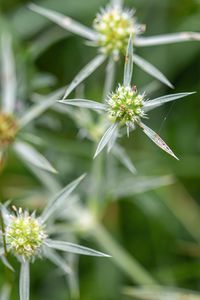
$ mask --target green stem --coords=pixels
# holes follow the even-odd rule
[[[116,62],[114,60],[112,56],[110,56],[108,63],[106,67],[106,73],[104,86],[103,97],[103,103],[107,97],[110,93],[112,91],[115,79]]]
[[[92,214],[97,216],[99,215],[102,202],[102,189],[103,181],[102,183],[103,177],[103,169],[104,156],[102,152],[93,162],[91,174],[91,182],[90,180],[91,188],[91,192],[89,198],[89,207]],[[95,151],[96,149],[96,142],[95,144]]]
[[[2,211],[0,211],[0,224],[2,231],[2,237],[3,241],[4,253],[6,257],[8,253],[7,252],[6,244],[5,229],[3,218]]]
[[[112,258],[119,267],[136,283],[140,285],[159,285],[149,272],[145,270],[141,264],[133,257],[130,256],[112,237],[106,230],[104,227],[99,224],[97,224],[94,228],[93,235],[96,241],[104,248],[106,252],[112,256]]]

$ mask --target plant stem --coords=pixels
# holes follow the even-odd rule
[[[135,258],[130,256],[112,237],[106,230],[102,225],[98,224],[94,227],[93,235],[96,241],[110,254],[117,265],[136,283],[140,285],[159,285],[149,272],[145,270]]]
[[[103,101],[104,103],[107,96],[108,96],[111,91],[112,91],[115,77],[116,62],[114,60],[112,56],[110,56],[108,63],[106,67],[106,73],[104,86],[103,97]]]
[[[93,162],[90,180],[91,190],[90,196],[89,199],[89,203],[90,211],[91,211],[93,215],[99,215],[101,209],[102,195],[103,177],[103,171],[104,153],[101,153]],[[96,149],[96,142],[95,144],[95,151]]]
[[[3,246],[4,248],[4,254],[6,257],[8,253],[7,252],[6,243],[5,232],[5,228],[3,218],[2,211],[0,211],[0,224],[2,231]]]

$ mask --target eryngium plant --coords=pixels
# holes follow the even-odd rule
[[[168,95],[150,100],[147,99],[145,93],[142,94],[138,93],[137,88],[131,85],[131,81],[133,68],[133,41],[131,35],[130,37],[125,61],[123,85],[120,84],[115,91],[108,95],[105,104],[85,99],[73,99],[61,100],[58,102],[68,105],[82,107],[104,112],[106,114],[107,118],[111,124],[104,134],[99,143],[94,156],[95,158],[107,144],[110,151],[117,137],[119,129],[126,126],[127,130],[127,134],[129,137],[129,131],[132,131],[136,126],[140,127],[147,136],[160,148],[177,159],[176,155],[173,152],[159,136],[159,135],[142,122],[142,119],[147,117],[146,113],[151,110],[165,103],[190,95],[191,93],[181,93]]]
[[[1,257],[4,257],[3,263],[5,259],[4,255],[9,253],[17,258],[21,265],[19,287],[20,300],[28,300],[30,292],[30,263],[32,263],[38,258],[46,258],[51,261],[65,273],[70,273],[71,269],[66,262],[55,250],[79,254],[103,257],[109,257],[109,255],[103,253],[86,247],[64,241],[52,239],[50,237],[53,227],[52,221],[54,221],[56,213],[58,214],[63,207],[66,207],[65,203],[66,200],[86,175],[82,175],[59,192],[53,200],[49,202],[47,206],[39,217],[36,217],[35,212],[31,214],[27,211],[19,207],[18,211],[14,205],[12,213],[8,210],[7,205],[1,205],[1,212],[4,225],[1,233],[0,240],[1,245],[0,252]],[[49,220],[50,222],[51,230],[48,229]],[[58,229],[55,235],[59,235]]]
[[[19,115],[18,116],[17,103],[17,82],[15,68],[14,55],[12,49],[12,44],[11,37],[8,33],[3,33],[1,39],[1,63],[2,67],[1,74],[2,81],[1,82],[0,117],[0,170],[4,163],[9,149],[12,149],[27,166],[32,170],[31,166],[55,173],[55,169],[42,154],[39,153],[36,148],[26,141],[27,127],[32,122],[38,117],[40,116],[47,110],[56,103],[56,99],[64,94],[64,88],[59,89],[45,97],[42,102],[37,103]],[[77,75],[70,85],[67,93],[66,91],[66,96],[78,86],[85,78],[85,74],[77,79]]]
[[[11,147],[16,153],[26,164],[30,164],[42,169],[52,172],[56,172],[55,170],[45,157],[44,157],[30,144],[24,141],[23,140],[23,131],[27,125],[49,107],[55,101],[55,97],[50,99],[49,101],[41,106],[33,106],[30,110],[23,112],[23,116],[17,116],[16,99],[17,101],[17,83],[15,71],[14,55],[13,55],[11,43],[11,37],[7,34],[3,33],[1,41],[1,58],[2,70],[1,75],[2,79],[1,84],[1,89],[0,118],[0,161],[2,165],[4,161],[6,154]],[[55,94],[56,97],[61,94],[60,92]]]
[[[93,66],[88,74],[89,76],[107,57],[111,57],[111,63],[109,69],[110,73],[114,72],[115,61],[119,59],[120,54],[125,55],[129,37],[132,33],[134,48],[145,46],[150,46],[168,44],[189,41],[193,40],[200,41],[200,34],[195,32],[182,32],[173,34],[169,34],[150,37],[139,37],[144,32],[145,26],[138,24],[134,15],[135,11],[126,9],[119,5],[118,1],[112,1],[112,4],[108,5],[106,9],[102,9],[95,17],[92,28],[89,28],[72,19],[57,12],[33,4],[29,5],[30,9],[44,16],[70,32],[71,32],[87,39],[87,44],[97,47],[100,54],[96,58],[90,62]],[[168,86],[173,88],[173,86],[169,81],[160,71],[147,61],[134,53],[133,62],[146,72]]]

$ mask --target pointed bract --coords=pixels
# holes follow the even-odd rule
[[[96,39],[96,35],[94,31],[87,27],[72,19],[71,18],[64,15],[55,11],[45,8],[44,8],[32,3],[29,6],[30,9],[35,12],[46,17],[55,23],[67,30],[71,32],[79,35],[87,39],[92,40],[92,41]]]
[[[69,252],[77,254],[93,256],[106,257],[110,257],[110,255],[91,249],[86,247],[71,243],[70,243],[63,241],[59,241],[48,239],[45,242],[48,247],[56,249],[62,251]]]
[[[14,112],[15,104],[17,97],[17,91],[16,93],[17,83],[15,71],[15,65],[14,56],[12,50],[12,42],[11,37],[8,33],[4,33],[2,34],[1,43],[1,56],[2,74],[1,78],[2,98],[2,105],[1,110],[6,113],[12,114]]]
[[[24,142],[18,141],[13,144],[13,146],[14,150],[21,159],[22,160],[31,164],[38,168],[54,173],[58,173],[57,172],[44,156],[41,154],[34,148],[29,144]]]
[[[106,131],[100,141],[98,145],[95,153],[94,158],[98,157],[97,156],[104,148],[109,142],[116,130],[118,125],[118,123],[113,123]]]
[[[45,254],[44,254],[46,257],[47,258],[58,267],[64,272],[67,274],[73,273],[72,272],[72,270],[67,263],[61,256],[57,254],[57,252],[52,249],[48,248],[50,247],[45,247]]]
[[[127,48],[126,57],[125,57],[124,74],[123,85],[126,86],[130,86],[132,77],[133,67],[133,42],[132,35],[130,35],[130,36]]]
[[[105,61],[106,57],[107,56],[102,55],[98,55],[92,60],[84,67],[83,68],[75,77],[72,81],[67,88],[64,96],[63,99],[67,98],[70,93],[84,80],[90,75]]]
[[[86,108],[91,109],[97,111],[95,110],[105,111],[107,107],[107,105],[90,100],[86,99],[69,99],[65,100],[59,100],[58,102],[69,105],[74,106],[76,106],[82,108]]]
[[[139,56],[135,54],[133,56],[133,60],[136,65],[146,72],[160,81],[171,88],[175,88],[173,86],[166,77],[166,76],[161,73],[157,68],[144,59]]]
[[[187,92],[183,93],[180,93],[167,95],[157,98],[150,100],[145,102],[144,107],[144,111],[146,112],[151,110],[164,104],[165,103],[170,102],[175,100],[180,99],[187,96],[194,94],[196,92]]]
[[[179,160],[173,152],[165,142],[163,141],[159,135],[143,123],[141,122],[137,124],[142,128],[144,133],[159,147],[164,151],[168,153],[170,155],[174,157],[175,159]]]
[[[200,41],[200,33],[196,32],[179,32],[181,33],[176,33],[160,35],[149,37],[136,37],[135,41],[135,45],[139,47],[142,46],[150,46],[167,44],[184,42],[191,41]]]
[[[79,184],[84,178],[86,175],[87,174],[83,174],[75,180],[69,184],[59,192],[55,198],[48,204],[46,208],[43,212],[40,218],[41,218],[42,223],[46,222],[51,215],[56,212],[58,208],[60,208],[67,199],[69,196]]]

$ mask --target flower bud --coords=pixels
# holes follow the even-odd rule
[[[40,249],[44,241],[47,237],[42,225],[40,223],[35,217],[31,216],[26,212],[23,213],[20,209],[16,216],[12,215],[10,216],[8,225],[6,228],[6,243],[8,247],[13,254],[17,256],[21,256],[26,259],[29,259],[39,254]]]
[[[138,94],[137,92],[130,87],[127,87],[119,85],[115,92],[110,95],[107,101],[108,105],[108,111],[109,117],[112,121],[117,122],[115,121],[125,124],[132,122],[134,123],[137,120],[144,115],[143,109],[144,99],[143,95]]]
[[[107,9],[98,14],[94,21],[94,29],[99,33],[98,42],[98,46],[100,46],[103,53],[108,54],[113,54],[116,58],[121,53],[125,54],[128,43],[128,40],[131,33],[133,37],[138,33],[140,26],[137,26],[132,11],[122,10],[118,7],[108,7]]]

